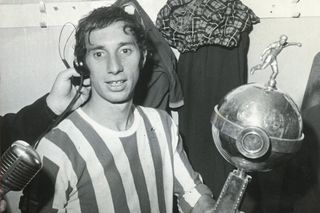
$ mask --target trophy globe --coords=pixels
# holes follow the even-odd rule
[[[246,84],[233,90],[225,96],[221,103],[215,106],[211,119],[212,125],[212,131],[216,147],[224,158],[230,163],[237,167],[246,171],[266,171],[270,170],[277,164],[287,159],[300,148],[301,142],[303,138],[302,129],[302,118],[297,106],[289,96],[277,89],[262,86],[258,84]]]
[[[230,164],[234,165],[237,169],[230,173],[221,192],[216,204],[214,212],[221,213],[233,213],[237,211],[245,189],[251,178],[247,173],[251,171],[269,171],[275,166],[289,159],[293,154],[299,150],[303,139],[302,126],[302,118],[299,109],[293,100],[286,94],[277,89],[275,77],[279,72],[272,67],[273,72],[268,82],[265,86],[255,83],[249,83],[236,88],[228,93],[215,107],[211,117],[212,131],[214,142],[219,152]]]

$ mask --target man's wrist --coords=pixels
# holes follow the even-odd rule
[[[62,113],[57,106],[58,105],[50,93],[49,93],[46,98],[46,101],[48,109],[49,114],[55,114],[53,115],[58,116]]]

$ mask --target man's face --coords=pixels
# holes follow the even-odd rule
[[[134,89],[139,77],[139,65],[141,54],[135,38],[131,33],[126,34],[123,29],[124,22],[116,22],[103,29],[96,30],[91,32],[89,42],[86,41],[87,54],[86,55],[86,64],[90,71],[91,82],[92,86],[92,99],[103,100],[112,103],[122,103],[132,100]]]

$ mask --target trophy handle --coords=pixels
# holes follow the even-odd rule
[[[229,173],[227,180],[226,180],[222,190],[216,203],[214,209],[213,213],[233,213],[237,212],[239,206],[247,186],[251,179],[251,176],[247,175],[244,171],[240,169],[236,169]]]

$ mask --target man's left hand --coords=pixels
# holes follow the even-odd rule
[[[79,76],[75,69],[71,68],[70,68],[59,73],[50,92],[50,93],[47,98],[47,103],[49,107],[54,113],[58,115],[62,114],[69,104],[74,97],[78,88],[78,86],[76,86],[72,85],[71,80],[72,76]],[[89,96],[91,88],[90,83],[90,79],[85,79],[84,81],[84,85],[80,91],[81,95],[75,103],[72,108],[72,110],[76,109],[84,103],[86,102]]]

